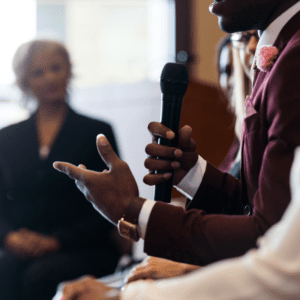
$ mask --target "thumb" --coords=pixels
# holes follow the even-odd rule
[[[192,134],[192,129],[190,126],[186,125],[179,131],[178,143],[179,147],[184,151],[189,151],[187,152],[195,151],[197,147],[195,141],[191,138]]]
[[[97,137],[97,145],[98,151],[101,157],[106,164],[109,168],[110,169],[112,169],[114,164],[119,160],[119,158],[114,151],[111,146],[109,142],[106,137],[102,134],[99,134]]]

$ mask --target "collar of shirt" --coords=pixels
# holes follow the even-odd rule
[[[280,32],[282,29],[286,24],[300,9],[300,1],[299,1],[287,10],[276,19],[269,25],[265,31],[259,31],[259,37],[260,37],[259,41],[257,45],[255,56],[256,58],[259,49],[264,46],[269,45],[273,45]],[[255,59],[253,62],[254,63]]]

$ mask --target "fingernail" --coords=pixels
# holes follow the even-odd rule
[[[166,134],[166,138],[169,139],[173,139],[175,136],[174,132],[170,131],[167,131]]]
[[[180,149],[176,149],[174,152],[174,156],[177,157],[181,157],[183,153]]]
[[[57,162],[55,162],[54,161],[53,166],[56,170],[59,170],[57,164]]]
[[[172,177],[172,173],[164,173],[163,176],[163,178],[168,179],[170,179]]]
[[[177,168],[180,167],[180,163],[176,161],[174,161],[171,163],[171,167],[173,168]]]
[[[106,138],[103,134],[99,134],[97,137],[98,142],[103,146],[105,146],[109,143],[108,142]]]

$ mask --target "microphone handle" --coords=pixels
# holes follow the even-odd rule
[[[177,147],[178,143],[178,134],[180,123],[181,109],[184,95],[165,95],[163,94],[162,98],[161,119],[161,123],[168,127],[175,133],[175,138],[171,141],[164,138],[159,138],[158,144],[167,146],[172,147]],[[172,191],[173,185],[173,177],[174,171],[167,170],[165,171],[155,171],[156,174],[160,173],[171,172],[173,176],[168,180],[155,186],[154,200],[169,203],[171,202]],[[164,158],[156,157],[159,159],[168,159]]]

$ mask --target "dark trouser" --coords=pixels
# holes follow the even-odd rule
[[[3,247],[0,251],[0,300],[51,300],[55,294],[58,284],[63,281],[74,279],[87,274],[92,274],[96,276],[102,272],[99,269],[99,264],[94,261],[91,257],[75,251],[66,252],[62,252],[46,255],[40,258],[30,260],[25,262],[8,252]],[[108,257],[102,253],[100,254],[107,265],[103,265],[102,274],[107,274],[115,268],[117,258],[113,257]],[[95,270],[95,266],[98,266],[98,270]]]

